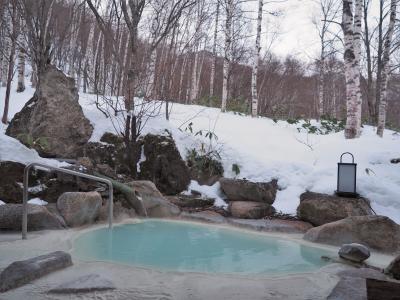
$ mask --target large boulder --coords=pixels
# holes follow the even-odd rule
[[[71,255],[62,251],[58,251],[21,261],[13,262],[0,273],[0,292],[4,292],[21,286],[55,271],[71,266],[72,262]]]
[[[65,220],[66,224],[71,227],[75,227],[93,223],[99,215],[100,209],[102,204],[102,200],[101,195],[97,192],[68,192],[61,195],[57,201],[57,207],[61,214]]]
[[[138,207],[135,207],[136,211],[140,211],[141,213],[150,217],[172,217],[176,216],[180,214],[180,209],[175,205],[171,203],[162,195],[153,182],[149,181],[134,181],[126,184],[133,189],[136,197],[139,201]]]
[[[370,256],[370,252],[368,248],[369,247],[363,246],[365,245],[354,243],[350,243],[352,244],[345,244],[341,246],[338,253],[341,258],[355,262],[360,263],[369,258]]]
[[[311,229],[304,235],[304,239],[314,242],[335,245],[340,245],[348,243],[358,243],[363,244],[371,248],[382,252],[391,253],[400,252],[400,225],[397,224],[389,218],[384,216],[355,216],[319,226]]]
[[[236,218],[253,219],[259,219],[264,217],[273,215],[275,213],[275,209],[271,205],[264,203],[260,202],[248,201],[232,201],[229,205],[229,210],[232,216]]]
[[[398,280],[400,280],[400,255],[399,255],[393,259],[390,263],[386,269],[385,267],[385,273],[390,274],[394,278]]]
[[[222,178],[219,180],[221,187],[222,191],[226,194],[228,201],[248,201],[261,202],[266,203],[272,205],[275,200],[277,189],[277,180],[273,180],[270,182],[251,182],[247,180],[243,179],[238,179]]]
[[[84,115],[81,107],[78,101],[79,96],[76,88],[74,79],[67,77],[64,73],[53,66],[49,65],[46,69],[44,73],[40,75],[40,84],[33,98],[29,100],[21,111],[15,115],[7,129],[6,134],[18,139],[23,143],[37,150],[42,156],[53,157],[76,158],[82,151],[83,147],[91,137],[93,127]]]
[[[61,229],[66,227],[63,219],[54,212],[49,211],[46,206],[34,205],[28,204],[28,230],[36,230],[57,229]],[[3,205],[0,205],[0,230],[10,230],[17,231],[21,230],[22,226],[22,204],[7,204]]]
[[[300,197],[300,203],[297,209],[297,214],[300,219],[311,223],[316,226],[319,226],[328,223],[343,219],[350,216],[359,216],[372,215],[373,213],[368,200],[364,198],[347,198],[330,195],[311,192],[305,192]]]
[[[167,136],[147,134],[142,140],[143,146],[142,156],[140,160],[140,171],[139,175],[140,179],[153,181],[158,189],[164,194],[169,195],[175,195],[187,189],[190,182],[190,173],[178,150],[172,137]]]

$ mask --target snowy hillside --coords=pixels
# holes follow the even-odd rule
[[[237,164],[240,168],[239,178],[246,178],[253,181],[268,181],[273,178],[277,179],[281,189],[274,204],[276,209],[286,213],[295,213],[299,200],[299,195],[306,190],[317,192],[332,193],[336,188],[337,163],[341,154],[348,151],[353,153],[358,164],[358,192],[371,200],[373,209],[379,214],[387,215],[400,224],[400,166],[390,163],[390,159],[400,156],[400,134],[387,130],[383,139],[376,136],[375,129],[369,126],[364,127],[362,137],[354,140],[345,140],[342,132],[326,135],[316,135],[303,132],[299,133],[297,129],[298,125],[291,125],[283,121],[276,122],[267,118],[253,118],[232,113],[220,113],[220,109],[206,108],[201,106],[173,104],[170,121],[166,121],[163,113],[149,120],[143,132],[153,132],[164,133],[166,128],[171,132],[176,141],[181,154],[185,155],[187,149],[198,148],[201,142],[208,144],[208,139],[194,135],[200,130],[214,132],[219,139],[212,140],[213,148],[220,152],[225,170],[225,177],[234,177],[231,164]],[[93,104],[95,96],[81,93],[80,101],[85,114],[95,127],[92,140],[97,142],[105,131],[115,132],[112,123]],[[1,127],[0,136],[0,159],[25,162],[40,159],[35,152],[28,149],[15,140],[4,135],[5,127]],[[10,117],[20,110],[33,93],[33,89],[28,89],[23,94],[13,93],[11,98]],[[218,186],[202,189],[216,193]],[[191,121],[193,133],[185,130]],[[0,89],[0,99],[3,99],[4,89]],[[191,184],[199,189],[195,182]],[[0,103],[0,110],[4,109]]]

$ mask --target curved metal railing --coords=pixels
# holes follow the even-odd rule
[[[109,228],[112,229],[113,215],[113,188],[112,183],[110,180],[87,174],[71,170],[55,167],[39,163],[31,163],[26,166],[24,170],[23,187],[23,205],[22,228],[22,239],[27,239],[27,227],[28,219],[27,217],[28,209],[27,205],[28,199],[29,172],[32,167],[39,167],[50,171],[54,171],[71,175],[95,181],[104,183],[108,185],[109,195],[109,207],[108,218]]]

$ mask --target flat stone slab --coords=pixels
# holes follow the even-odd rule
[[[72,265],[72,260],[70,254],[62,251],[57,251],[48,254],[25,260],[13,262],[0,273],[0,292],[4,292],[21,286],[50,273],[67,267]]]
[[[339,281],[330,294],[327,298],[327,300],[343,300],[347,299],[358,300],[367,300],[366,280],[364,278],[354,277],[344,277]]]
[[[203,211],[199,212],[193,213],[182,212],[180,216],[181,218],[194,220],[212,223],[216,223],[220,224],[226,222],[226,218],[219,214],[219,213],[212,211]]]
[[[232,225],[244,228],[260,231],[271,232],[294,233],[304,233],[313,226],[309,223],[301,221],[284,220],[278,219],[245,219],[231,218],[227,218],[228,223]]]
[[[80,277],[68,282],[62,284],[53,289],[49,290],[49,293],[63,294],[78,293],[86,293],[90,292],[111,290],[116,289],[114,283],[107,279],[102,277],[97,274],[89,274]]]

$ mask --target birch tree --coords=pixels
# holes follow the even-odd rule
[[[210,81],[210,100],[213,95],[214,97],[214,91],[215,71],[217,59],[217,49],[218,29],[219,24],[220,6],[220,0],[217,0],[216,13],[214,28],[213,41],[213,47],[212,51],[213,57],[211,68]]]
[[[18,63],[17,68],[18,78],[17,89],[17,93],[23,92],[25,89],[25,60],[26,56],[25,51],[25,41],[24,36],[21,31],[19,35],[18,52]]]
[[[383,137],[384,130],[386,121],[387,99],[387,87],[389,72],[389,66],[392,40],[396,19],[397,0],[391,0],[390,9],[390,16],[388,28],[385,38],[384,43],[382,63],[382,74],[380,90],[380,98],[378,114],[378,121],[377,132],[378,136]]]
[[[313,23],[317,27],[320,43],[320,55],[318,63],[318,112],[317,116],[319,120],[325,113],[324,107],[327,106],[326,101],[326,97],[325,93],[326,87],[326,82],[325,77],[327,61],[328,56],[333,52],[333,45],[336,39],[336,35],[330,33],[330,25],[336,20],[339,8],[337,5],[339,1],[335,0],[320,0],[320,7],[321,19],[320,21],[314,18]]]
[[[11,32],[12,28],[11,23],[12,22],[10,12],[10,8],[9,1],[6,1],[4,7],[2,18],[3,28],[3,48],[0,54],[2,56],[1,75],[1,85],[2,87],[6,87],[7,83],[8,71],[9,61],[9,57],[11,49]]]
[[[221,111],[224,112],[226,111],[227,102],[228,94],[228,83],[232,53],[232,25],[234,10],[234,0],[225,0],[225,11],[226,15],[225,26],[225,40],[224,53],[223,74],[222,96],[221,105]]]
[[[17,8],[15,2],[10,2],[6,13],[7,15],[6,19],[7,21],[7,32],[8,30],[7,38],[10,49],[7,53],[6,60],[8,62],[7,73],[5,100],[4,109],[2,119],[3,124],[8,124],[8,114],[10,97],[11,89],[11,85],[13,77],[14,69],[16,46],[16,41],[18,33],[18,26],[19,18],[17,18]]]
[[[261,48],[260,44],[261,34],[261,30],[263,11],[263,0],[259,0],[258,5],[257,28],[255,47],[253,55],[252,77],[251,90],[252,98],[251,107],[251,111],[252,117],[257,117],[258,115],[258,102],[257,87],[258,87],[257,83],[258,73],[259,57]]]
[[[344,56],[345,66],[346,88],[346,97],[347,115],[345,130],[345,137],[348,139],[356,138],[360,136],[361,132],[361,110],[362,98],[360,86],[360,66],[361,46],[362,0],[355,0],[355,4],[352,0],[343,0],[342,26],[344,38]],[[353,14],[353,8],[354,10],[354,17]]]

